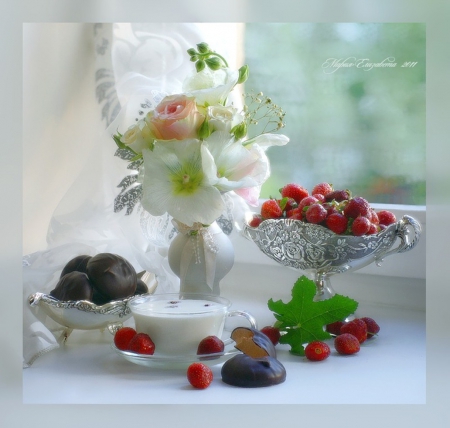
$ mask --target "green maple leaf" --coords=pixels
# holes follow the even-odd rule
[[[304,344],[317,340],[326,340],[333,336],[324,330],[324,326],[334,322],[343,320],[355,311],[358,306],[358,302],[348,297],[337,294],[328,299],[320,301],[314,301],[316,290],[316,285],[313,281],[302,275],[294,285],[292,291],[292,298],[287,304],[280,300],[274,302],[272,298],[268,302],[268,306],[277,320],[277,326],[283,334],[280,339],[280,343],[285,344],[289,344],[291,348],[290,352],[299,355],[304,355]]]

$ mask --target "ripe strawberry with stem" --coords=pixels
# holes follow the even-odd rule
[[[345,216],[352,218],[356,218],[360,216],[367,217],[369,213],[370,209],[370,205],[367,200],[361,197],[355,197],[350,199],[345,207],[343,212]]]
[[[338,212],[337,212],[330,214],[326,219],[326,226],[332,231],[337,234],[342,234],[346,232],[348,225],[348,219],[342,214]]]
[[[281,196],[284,198],[284,197],[288,197],[292,198],[298,203],[304,198],[310,195],[307,189],[295,183],[289,183],[284,186],[284,187],[280,189]]]
[[[276,199],[270,199],[265,201],[264,201],[261,206],[261,215],[263,219],[277,219],[282,217],[283,213],[283,212]]]
[[[315,185],[310,193],[314,196],[318,195],[316,194],[323,195],[325,198],[329,193],[333,192],[333,187],[330,183],[324,182]]]
[[[380,331],[380,327],[375,320],[369,317],[364,317],[360,319],[366,324],[367,328],[367,339],[370,339]]]
[[[325,220],[327,216],[327,211],[321,204],[317,203],[312,205],[306,210],[306,215],[305,213],[306,218],[309,223],[318,224]]]

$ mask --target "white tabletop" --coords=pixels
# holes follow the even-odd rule
[[[263,388],[239,388],[221,382],[220,365],[213,367],[214,381],[207,390],[195,390],[187,382],[185,369],[172,370],[140,366],[125,360],[111,349],[112,335],[107,331],[73,331],[65,345],[42,356],[23,372],[23,403],[57,403],[188,404],[192,403],[239,404],[289,403],[308,404],[360,403],[375,404],[420,404],[426,401],[425,296],[425,281],[357,274],[345,274],[332,277],[332,283],[338,293],[348,295],[360,302],[356,316],[368,316],[377,320],[381,328],[378,337],[364,342],[359,353],[351,356],[338,355],[330,342],[332,354],[323,362],[311,362],[302,357],[290,354],[288,345],[277,345],[278,358],[286,368],[286,381],[280,385]],[[267,307],[268,299],[288,301],[293,283],[301,274],[292,270],[260,267],[256,270],[247,266],[235,266],[222,284],[222,296],[232,299],[234,309],[247,310],[255,316],[260,327],[273,323],[274,317]],[[126,324],[134,325],[131,319]],[[420,304],[423,296],[423,309]]]

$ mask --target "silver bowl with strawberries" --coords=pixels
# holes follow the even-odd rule
[[[301,270],[314,276],[317,288],[316,301],[331,297],[334,293],[329,280],[330,275],[357,270],[374,262],[380,265],[384,258],[392,255],[409,251],[415,247],[419,240],[421,233],[421,227],[418,221],[405,214],[400,220],[392,224],[376,234],[359,236],[337,234],[323,226],[292,219],[268,219],[261,222],[258,227],[251,227],[248,223],[244,224],[243,233],[245,237],[253,241],[264,254],[282,265]]]

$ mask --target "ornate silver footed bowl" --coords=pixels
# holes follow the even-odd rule
[[[28,298],[28,303],[31,310],[35,311],[40,310],[54,321],[64,327],[64,340],[67,339],[74,329],[85,330],[108,329],[113,335],[132,314],[129,305],[129,301],[135,297],[135,296],[109,302],[102,305],[97,305],[92,302],[86,300],[70,301],[60,301],[48,294],[38,292],[31,294]],[[154,274],[145,271],[138,274],[138,277],[142,279],[148,286],[148,294],[152,294],[155,290],[157,286],[157,281]]]
[[[258,227],[254,228],[245,223],[243,230],[244,236],[254,242],[264,254],[283,265],[304,271],[315,281],[317,288],[315,300],[322,300],[331,297],[335,294],[330,282],[330,276],[334,274],[354,271],[375,262],[379,266],[385,258],[391,255],[408,251],[415,247],[420,238],[421,230],[420,224],[412,217],[405,215],[398,221],[377,234],[361,236],[339,235],[322,226],[291,219],[264,220]],[[394,246],[397,240],[399,244]]]

